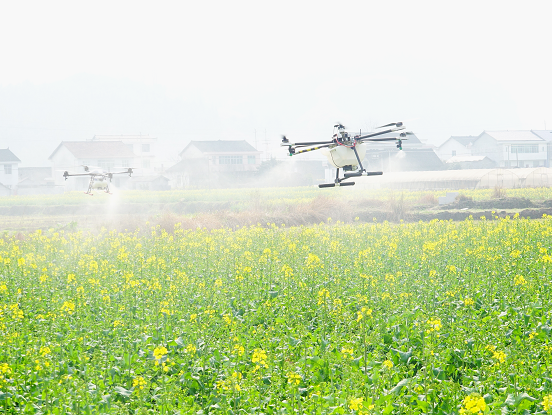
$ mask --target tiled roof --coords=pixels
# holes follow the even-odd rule
[[[16,157],[12,151],[8,148],[6,149],[0,149],[0,162],[20,162],[21,160]]]
[[[216,141],[191,141],[187,147],[194,146],[199,150],[204,153],[237,153],[252,152],[256,152],[258,151],[245,140],[228,141],[230,140],[218,140]]]
[[[543,139],[547,141],[552,141],[552,130],[532,130],[533,133],[537,135]]]
[[[50,159],[58,150],[61,146],[65,146],[75,157],[79,159],[102,158],[129,158],[136,157],[129,145],[127,145],[120,141],[63,141],[56,149],[49,158]]]
[[[515,131],[486,131],[484,132],[498,141],[543,141],[543,139],[529,130],[519,130]]]
[[[451,136],[450,138],[455,140],[461,144],[466,147],[471,143],[472,143],[479,137],[477,136]]]

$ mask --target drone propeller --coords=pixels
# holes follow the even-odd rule
[[[403,122],[398,122],[394,123],[391,123],[377,127],[376,128],[376,129],[388,127],[393,126],[399,127],[403,126]]]
[[[334,125],[334,128],[343,129],[347,128],[342,124],[338,122],[338,123]]]
[[[285,135],[282,135],[282,143],[289,143],[289,141]]]

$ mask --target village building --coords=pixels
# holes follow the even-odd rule
[[[552,130],[532,130],[533,133],[547,142],[547,156],[546,167],[552,167]]]
[[[440,158],[447,164],[448,168],[456,169],[475,168],[527,168],[548,167],[552,166],[552,130],[515,130],[513,131],[483,131],[479,136],[453,136],[440,145],[436,151]]]
[[[165,175],[170,179],[171,187],[179,189],[189,188],[241,187],[254,178],[261,163],[261,152],[257,150],[245,140],[233,141],[218,140],[216,141],[191,141],[179,154],[181,161],[165,171]]]
[[[128,146],[134,155],[133,165],[128,167],[134,167],[136,177],[143,176],[156,176],[161,172],[160,168],[157,164],[156,156],[157,144],[158,138],[146,135],[94,135],[92,139],[93,142],[121,142]]]
[[[485,131],[478,136],[471,148],[473,156],[485,156],[494,161],[497,167],[506,168],[519,168],[546,167],[548,160],[548,142],[540,136],[529,130],[521,130],[517,131]]]
[[[438,156],[442,161],[446,162],[453,157],[472,156],[471,148],[478,136],[452,136],[439,146],[435,151]]]
[[[0,189],[0,195],[4,196],[8,196],[17,192],[18,178],[18,167],[21,160],[8,148],[4,149],[0,149],[0,183],[4,187]]]
[[[56,188],[51,167],[19,167],[18,171],[19,175],[17,195],[45,194],[54,194],[63,192],[63,188],[60,186]]]

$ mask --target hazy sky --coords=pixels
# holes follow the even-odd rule
[[[353,130],[367,130],[379,124],[402,120],[421,138],[437,143],[453,135],[476,135],[485,130],[552,128],[551,29],[550,16],[552,2],[462,1],[357,1],[353,2],[293,1],[258,1],[182,1],[178,2],[100,1],[88,2],[26,1],[0,2],[0,147],[10,147],[26,165],[47,165],[47,158],[61,140],[87,140],[95,134],[148,134],[158,137],[167,156],[175,157],[191,139],[246,139],[262,148],[264,137],[276,144],[283,132],[291,138],[314,139],[329,138],[334,123],[340,121]]]

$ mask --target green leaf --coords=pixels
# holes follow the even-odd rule
[[[400,381],[395,387],[390,390],[388,394],[399,394],[404,387],[409,383],[409,379],[408,378]]]
[[[533,402],[537,400],[537,399],[532,397],[526,393],[525,392],[517,395],[511,394],[510,393],[507,397],[504,403],[505,405],[517,407],[524,401]]]
[[[132,390],[128,390],[120,386],[116,386],[115,389],[116,392],[121,395],[125,397],[130,397],[132,394]]]
[[[413,353],[412,349],[406,352],[403,352],[399,350],[391,348],[392,351],[396,353],[399,357],[400,362],[407,364],[408,364],[409,361]]]
[[[532,402],[536,401],[537,399],[532,397],[526,393],[525,392],[516,396],[515,399],[514,406],[517,407],[525,400]]]
[[[446,375],[445,371],[439,368],[434,368],[432,371],[436,379],[441,380],[446,380]]]

